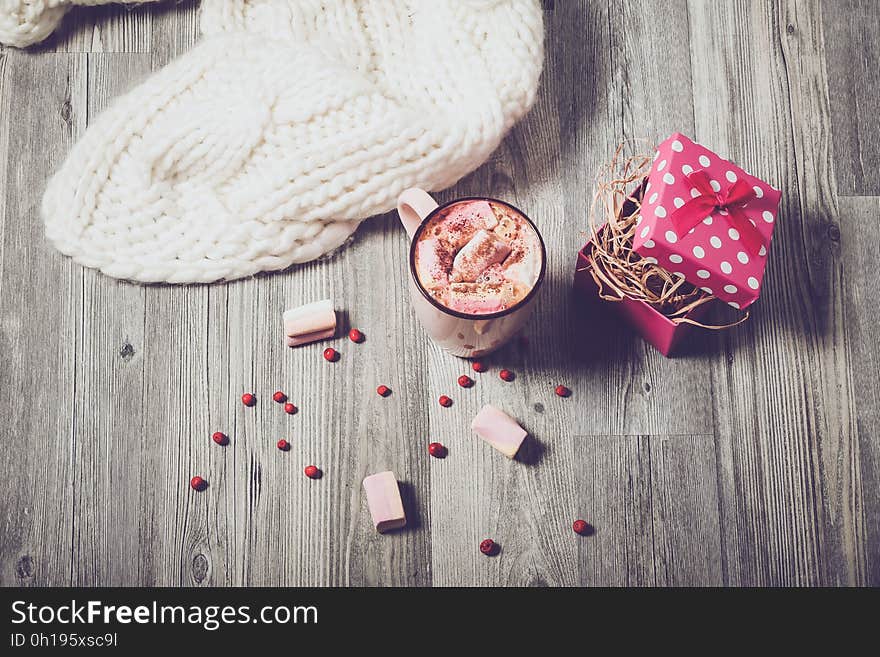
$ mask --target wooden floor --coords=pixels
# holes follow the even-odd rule
[[[874,1],[546,1],[546,66],[537,105],[487,164],[440,198],[486,193],[511,201],[536,220],[550,248],[549,278],[527,332],[530,344],[501,351],[470,391],[454,383],[469,367],[428,344],[406,300],[405,237],[392,214],[365,221],[352,245],[334,257],[280,273],[224,285],[179,287],[130,285],[81,268],[51,249],[37,211],[45,181],[101,107],[196,42],[198,6],[194,4],[75,10],[52,41],[35,51],[0,50],[0,584],[11,586],[84,585],[880,585],[880,248],[880,9]],[[726,333],[701,335],[683,358],[668,360],[583,305],[570,291],[576,251],[584,243],[593,173],[622,138],[661,138],[681,130],[785,191],[762,298],[747,325]],[[326,364],[319,345],[294,351],[282,347],[279,313],[286,307],[329,295],[368,336],[363,346],[339,339],[340,363]],[[400,533],[380,537],[370,526],[360,483],[365,474],[392,468],[402,481],[411,526]],[[521,460],[509,462],[470,434],[469,418],[488,401],[518,416],[534,437]],[[289,418],[269,398],[275,388],[287,390],[301,411]],[[486,559],[476,547],[487,536],[502,544],[501,556]],[[443,462],[426,456],[431,439],[447,443],[451,453]],[[591,521],[595,534],[580,539],[569,528],[575,517]],[[196,472],[210,480],[209,490],[196,495],[186,485]],[[326,476],[315,483],[301,474],[306,464],[319,464]],[[260,396],[256,409],[245,409],[237,398],[249,389]],[[232,436],[226,449],[209,441],[215,429]],[[518,373],[514,384],[497,378],[501,365]],[[574,390],[566,401],[552,394],[558,382]],[[395,390],[386,401],[374,393],[379,382]],[[456,400],[449,410],[435,402],[445,392]],[[281,436],[293,443],[288,454],[274,448]]]

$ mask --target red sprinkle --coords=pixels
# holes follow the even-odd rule
[[[362,343],[365,338],[364,334],[359,330],[353,327],[349,332],[349,337],[352,342],[357,343]]]
[[[572,393],[570,389],[563,385],[558,385],[555,389],[555,393],[559,396],[564,398],[569,397]]]
[[[488,367],[484,363],[480,361],[475,361],[472,363],[472,367],[475,372],[482,373],[487,371]]]
[[[219,445],[226,445],[228,442],[228,437],[224,433],[217,431],[212,434],[212,440]]]
[[[245,406],[250,407],[254,406],[256,403],[256,398],[254,394],[250,393],[244,393],[241,397],[241,401]]]
[[[304,468],[304,473],[308,478],[313,479],[320,479],[323,473],[320,469],[313,465],[309,465]]]
[[[591,529],[589,524],[583,520],[579,519],[573,522],[572,528],[574,532],[580,535],[586,535],[590,533]]]
[[[330,362],[335,362],[340,359],[339,353],[335,349],[331,348],[324,349],[323,355],[324,359]]]
[[[453,402],[451,398],[445,395],[441,395],[438,400],[440,405],[447,408],[451,406]]]
[[[499,546],[491,539],[485,539],[480,543],[479,548],[482,553],[487,556],[492,556],[496,555],[499,551]]]
[[[431,442],[428,447],[429,454],[433,457],[441,459],[446,457],[448,451],[445,446],[438,442]]]
[[[287,396],[281,391],[276,391],[273,395],[273,400],[278,403],[283,403],[287,401]]]
[[[288,451],[290,447],[290,445],[288,441],[284,439],[280,439],[277,443],[277,448],[282,451]]]
[[[387,397],[392,393],[391,389],[384,385],[379,385],[376,390],[381,397]]]
[[[500,378],[506,382],[510,382],[514,380],[516,375],[511,371],[506,369],[502,369],[499,373]]]
[[[284,411],[288,414],[292,414],[290,415],[297,413],[298,409],[297,408],[293,403],[288,402],[284,404]]]
[[[474,384],[474,380],[466,375],[461,375],[458,379],[458,383],[461,387],[466,388],[471,388]]]
[[[190,482],[190,486],[195,490],[198,491],[203,491],[207,486],[207,481],[200,476],[193,476]]]

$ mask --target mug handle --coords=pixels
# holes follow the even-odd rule
[[[412,238],[415,232],[424,219],[434,210],[438,207],[438,203],[424,190],[415,187],[404,190],[399,196],[397,203],[397,210],[401,221],[410,238]]]

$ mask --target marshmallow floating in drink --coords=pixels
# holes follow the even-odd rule
[[[471,425],[474,432],[486,442],[509,458],[513,459],[527,435],[526,431],[511,417],[499,409],[491,405],[485,405],[473,420]]]
[[[331,338],[336,334],[336,316],[331,299],[326,299],[288,310],[283,313],[284,330],[287,337],[287,345],[291,347],[302,345],[319,340]]]
[[[509,283],[494,284],[490,283],[454,283],[449,286],[447,306],[451,309],[468,314],[490,314],[504,310],[509,305],[514,293],[513,285]]]
[[[390,470],[367,476],[363,481],[363,486],[365,490],[371,517],[377,531],[382,533],[406,526],[406,519],[400,494],[398,483],[394,474]]]
[[[468,243],[478,230],[491,230],[497,226],[498,220],[490,204],[486,201],[475,201],[467,203],[458,204],[450,208],[444,219],[443,233],[453,249],[458,250]]]
[[[479,230],[458,252],[455,256],[452,269],[453,273],[453,280],[471,282],[475,281],[482,272],[492,265],[500,263],[507,257],[511,250],[509,246],[484,230]]]

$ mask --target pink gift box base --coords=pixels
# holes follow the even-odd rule
[[[575,278],[575,286],[591,299],[617,309],[618,314],[622,317],[648,342],[665,356],[673,354],[682,341],[695,327],[687,323],[676,324],[647,303],[629,299],[618,301],[604,301],[598,295],[598,288],[589,270],[587,255],[592,244],[590,240],[578,254]],[[707,312],[709,304],[704,304],[686,316],[698,322]]]

